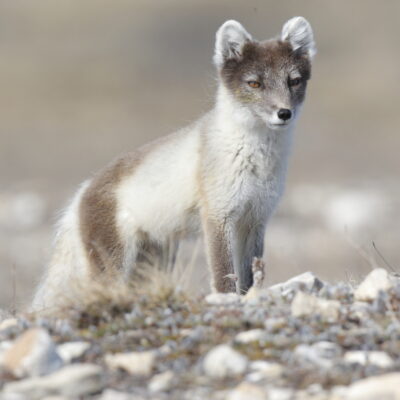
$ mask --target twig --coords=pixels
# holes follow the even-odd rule
[[[374,241],[372,241],[372,244],[375,250],[378,255],[383,261],[387,267],[389,267],[392,271],[393,273],[397,273],[397,272],[385,258],[381,252],[378,249]]]

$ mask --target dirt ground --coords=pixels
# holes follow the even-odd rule
[[[0,308],[12,308],[27,301],[50,253],[54,224],[59,213],[80,182],[120,153],[174,130],[192,121],[212,106],[215,87],[215,73],[211,62],[215,31],[227,19],[238,19],[256,38],[264,39],[278,34],[284,22],[294,15],[304,15],[313,27],[318,48],[307,98],[296,134],[285,197],[268,230],[266,238],[269,284],[309,269],[331,280],[356,280],[376,264],[400,267],[398,210],[400,205],[399,173],[400,169],[399,100],[400,56],[398,50],[400,3],[395,0],[378,1],[362,0],[323,2],[313,0],[283,1],[208,1],[188,2],[173,0],[167,2],[79,0],[41,0],[30,2],[3,0],[0,4],[0,279]],[[199,244],[193,270],[206,281],[206,264]],[[182,263],[193,257],[193,243],[187,243],[181,255]]]

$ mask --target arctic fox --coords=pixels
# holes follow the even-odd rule
[[[212,274],[212,285],[215,291],[244,293],[252,286],[253,280],[251,265],[254,257],[262,257],[265,226],[282,195],[293,126],[305,96],[307,82],[310,78],[312,58],[316,51],[311,26],[303,17],[295,17],[285,23],[279,38],[260,42],[254,39],[239,22],[232,20],[225,22],[217,31],[213,61],[218,73],[218,86],[214,108],[193,124],[117,159],[91,179],[83,183],[60,221],[53,257],[34,297],[33,310],[56,305],[61,297],[72,293],[76,281],[83,288],[100,276],[125,280],[134,272],[138,262],[149,252],[163,251],[172,240],[202,230],[209,264]]]

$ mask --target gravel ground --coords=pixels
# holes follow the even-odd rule
[[[313,273],[306,273],[269,288],[263,288],[259,278],[247,296],[232,294],[212,294],[200,299],[193,299],[166,286],[125,296],[123,290],[92,296],[84,307],[71,306],[54,316],[21,315],[4,319],[0,326],[1,400],[40,399],[56,395],[69,399],[217,399],[239,400],[244,399],[399,399],[400,393],[398,388],[400,365],[400,279],[382,269],[374,269],[356,289],[346,283],[333,284],[321,281]]]

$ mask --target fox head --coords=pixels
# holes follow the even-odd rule
[[[219,73],[221,84],[234,104],[239,106],[241,114],[249,120],[256,120],[274,130],[284,129],[294,120],[305,97],[307,83],[311,75],[311,60],[316,52],[312,29],[307,20],[302,17],[294,17],[285,23],[279,38],[260,42],[255,40],[251,36],[239,22],[232,20],[226,22],[217,30],[214,61]]]

